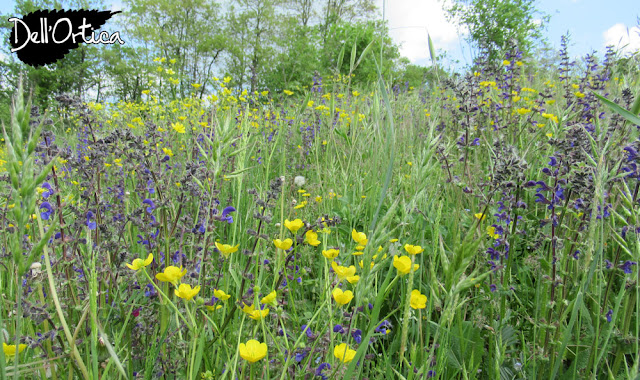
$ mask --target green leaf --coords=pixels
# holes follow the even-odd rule
[[[129,377],[117,355],[113,347],[110,343],[107,336],[104,332],[101,325],[98,323],[99,334],[102,339],[113,362],[123,378],[128,379]]]
[[[350,69],[349,74],[353,73],[353,72],[355,69],[355,61],[357,50],[357,36],[356,36],[352,49],[350,60]]]
[[[434,66],[437,65],[435,50],[432,40],[429,33],[428,34],[428,45],[429,49],[430,57]]]
[[[375,41],[375,39],[371,41],[363,51],[357,61],[353,70],[355,70],[366,56],[371,49]]]
[[[204,329],[204,325],[203,328],[199,330],[198,335],[199,335],[198,342],[194,364],[194,368],[192,370],[192,374],[196,375],[197,376],[200,369],[201,364],[203,356],[203,353],[205,345],[205,337],[206,335]]]
[[[628,121],[636,125],[640,125],[640,117],[627,110],[623,108],[617,104],[602,96],[594,92],[594,95],[604,104],[612,110],[617,113]]]
[[[49,240],[53,234],[56,230],[58,225],[58,219],[53,217],[53,222],[52,224],[44,235],[40,240],[32,249],[27,260],[22,260],[19,265],[19,275],[22,276],[29,269],[31,265],[40,254],[42,252],[44,245],[48,243]]]

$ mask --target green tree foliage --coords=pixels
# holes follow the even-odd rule
[[[276,15],[278,2],[271,0],[237,0],[228,17],[228,24],[227,28],[229,56],[227,61],[228,70],[240,85],[248,82],[251,92],[258,90],[262,75],[267,67],[267,62],[274,53],[274,41],[273,34],[278,25]]]
[[[407,66],[400,63],[398,47],[393,44],[385,23],[376,20],[376,8],[372,0],[233,0],[223,3],[206,0],[122,0],[123,12],[112,19],[106,30],[119,31],[125,45],[81,45],[58,62],[37,69],[21,63],[10,51],[8,40],[3,40],[2,47],[7,59],[0,61],[0,99],[2,104],[10,104],[9,97],[22,75],[33,90],[36,103],[48,107],[57,94],[66,93],[79,96],[88,101],[123,100],[139,100],[146,89],[156,86],[177,96],[184,96],[193,91],[192,83],[200,83],[199,96],[216,88],[211,86],[214,75],[231,76],[232,82],[228,86],[254,91],[304,88],[311,84],[315,73],[324,77],[336,74],[344,76],[351,75],[351,83],[375,81],[378,75],[374,57],[381,66],[384,75],[400,75]],[[103,0],[17,0],[14,15],[23,15],[38,9],[108,9]],[[11,25],[6,22],[1,26],[7,30]],[[422,76],[411,72],[417,78]]]
[[[108,64],[105,66],[104,71],[110,82],[108,87],[104,89],[106,93],[102,96],[125,100],[139,100],[150,79],[148,74],[153,70],[152,66],[148,64],[149,58],[140,59],[140,57],[149,57],[149,49],[143,46],[136,47],[124,45],[115,44],[104,49],[103,57]]]
[[[48,0],[16,0],[14,11],[9,15],[1,15],[0,32],[3,36],[2,52],[6,59],[0,60],[0,70],[3,74],[2,84],[0,94],[0,104],[4,104],[5,110],[0,112],[5,114],[10,101],[10,95],[17,88],[21,76],[27,88],[33,89],[34,104],[39,106],[46,107],[51,104],[53,96],[63,93],[68,93],[82,97],[92,97],[104,79],[100,73],[104,63],[99,47],[95,45],[80,44],[78,48],[71,51],[62,59],[52,64],[35,68],[21,62],[10,52],[9,37],[13,24],[7,21],[10,17],[27,14],[39,9],[53,9],[104,8],[101,1],[71,0],[66,1]]]
[[[177,91],[182,95],[191,91],[190,83],[196,83],[205,84],[211,75],[212,68],[217,62],[226,44],[222,26],[221,7],[216,2],[208,0],[185,0],[181,1],[167,0],[127,0],[124,4],[127,9],[127,31],[138,43],[151,51],[154,55],[177,60],[173,68],[175,77],[180,80]],[[119,58],[126,60],[126,55]]]
[[[373,18],[376,8],[372,0],[327,0],[322,5],[321,13],[323,17],[320,25],[322,32],[323,42],[335,24],[342,22],[353,23],[351,22],[367,20]]]
[[[548,22],[549,16],[541,13],[535,6],[535,0],[453,0],[449,5],[445,5],[449,18],[468,28],[470,41],[479,49],[488,53],[491,60],[499,59],[510,43],[515,43],[522,52],[530,52],[536,40],[541,40],[545,23]]]
[[[326,39],[321,52],[321,61],[322,67],[331,70],[335,69],[337,74],[344,75],[354,74],[354,82],[365,83],[375,81],[378,76],[376,64],[372,56],[373,54],[381,65],[382,74],[386,76],[390,74],[396,65],[400,56],[398,48],[393,42],[389,35],[387,26],[381,21],[359,21],[357,22],[342,22],[332,25],[327,33]],[[372,44],[368,51],[368,57],[360,62],[351,73],[351,57],[355,44],[355,63],[357,64],[361,55],[370,44]],[[344,57],[340,62],[338,53],[344,48]]]
[[[318,56],[318,28],[304,26],[304,19],[300,24],[295,17],[289,17],[282,22],[276,32],[277,47],[271,64],[266,68],[264,78],[264,87],[275,90],[302,87],[311,83],[314,72],[322,70]]]
[[[412,87],[416,89],[424,88],[431,89],[435,88],[438,84],[438,81],[448,77],[447,73],[441,68],[432,66],[428,67],[420,66],[413,64],[411,64],[407,58],[400,59],[401,65],[398,70],[398,71],[394,77],[396,77],[394,84],[407,87]]]

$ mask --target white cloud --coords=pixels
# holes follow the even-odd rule
[[[447,20],[443,8],[443,1],[435,0],[386,0],[385,19],[389,21],[390,34],[395,43],[401,44],[400,53],[414,63],[418,61],[424,62],[426,58],[430,62],[428,42],[428,33],[430,34],[435,50],[451,50],[459,42],[459,35],[455,25]],[[383,0],[376,0],[378,7],[382,11]]]
[[[640,51],[640,27],[637,26],[629,28],[624,23],[618,23],[606,30],[603,34],[604,44],[605,46],[612,45],[619,49],[624,53],[630,53]]]

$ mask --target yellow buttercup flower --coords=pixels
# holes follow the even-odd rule
[[[178,122],[172,124],[172,128],[178,133],[183,134],[186,132],[185,127],[182,123]]]
[[[283,241],[279,239],[276,239],[273,241],[275,246],[278,248],[286,251],[287,250],[292,246],[293,242],[292,240],[288,238]]]
[[[8,357],[15,357],[16,355],[16,345],[7,345],[4,341],[3,343],[3,347],[4,355]],[[24,351],[24,349],[28,346],[25,344],[19,344],[18,348],[18,352],[20,353]]]
[[[276,291],[274,290],[266,296],[262,298],[260,302],[264,304],[269,304],[273,305],[276,299],[276,295],[277,295]]]
[[[310,230],[305,233],[305,242],[310,245],[314,246],[318,246],[321,242],[318,240],[318,236],[317,233],[312,230]]]
[[[354,296],[352,292],[349,290],[343,292],[341,288],[336,288],[332,291],[332,295],[334,299],[339,305],[343,305],[347,304],[352,300]]]
[[[339,250],[337,249],[330,249],[328,250],[324,250],[323,249],[322,254],[325,258],[333,260],[334,258],[338,256],[339,252]]]
[[[427,297],[424,295],[418,290],[413,290],[411,293],[410,300],[410,304],[411,308],[416,309],[422,309],[426,308]]]
[[[341,266],[339,265],[334,261],[330,264],[333,270],[336,274],[340,280],[342,280],[348,277],[354,276],[356,271],[356,267],[352,265],[348,267]]]
[[[250,318],[253,319],[257,321],[262,319],[266,317],[269,313],[269,309],[265,308],[264,310],[256,309],[255,310],[255,305],[247,306],[249,305],[244,304],[242,311],[249,315]]]
[[[416,246],[408,244],[406,244],[405,243],[404,248],[406,251],[408,253],[412,255],[418,254],[424,251],[424,249],[420,246]]]
[[[230,297],[230,295],[225,293],[223,290],[220,290],[214,289],[214,296],[219,299],[223,301],[225,301],[229,299]]]
[[[251,339],[245,343],[239,343],[239,352],[241,357],[245,360],[251,363],[254,363],[262,359],[266,356],[268,351],[266,343],[260,343],[259,341]]]
[[[233,246],[226,244],[221,244],[217,242],[214,243],[216,247],[224,257],[228,259],[230,254],[235,252],[238,251],[239,245],[240,244]]]
[[[187,301],[189,301],[200,292],[200,285],[193,288],[188,284],[180,284],[178,288],[174,290],[175,295]]]
[[[167,266],[162,273],[158,273],[156,276],[157,279],[163,282],[168,282],[175,283],[186,274],[187,270],[173,266]]]
[[[290,222],[287,218],[284,223],[285,227],[289,229],[295,235],[297,231],[304,226],[304,224],[301,219],[296,219]]]
[[[344,363],[348,363],[354,359],[356,354],[355,350],[349,348],[349,346],[345,343],[343,343],[336,346],[335,345],[334,352],[334,356],[339,360]]]
[[[403,275],[408,274],[411,270],[411,259],[407,256],[394,256],[393,261],[393,266],[397,269],[399,274]],[[419,268],[419,264],[414,264],[413,266],[413,270],[415,271]]]
[[[361,276],[355,275],[346,278],[348,282],[352,284],[356,284],[359,281],[360,277]]]
[[[366,234],[363,232],[357,232],[354,228],[352,231],[352,237],[355,242],[359,244],[358,245],[364,246],[367,244],[368,240]]]
[[[130,269],[136,271],[151,264],[153,260],[153,254],[150,253],[147,258],[147,259],[143,260],[139,258],[134,259],[132,263],[133,264],[130,264],[126,263],[126,266]]]

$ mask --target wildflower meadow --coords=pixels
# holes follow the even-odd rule
[[[284,88],[245,89],[234,85],[234,76],[213,77],[208,86],[172,76],[177,64],[170,55],[155,57],[139,98],[95,101],[59,94],[45,107],[37,106],[26,81],[13,90],[9,116],[4,119],[0,179],[1,300],[0,305],[0,379],[636,379],[640,370],[640,239],[640,79],[637,55],[622,59],[614,50],[573,60],[564,39],[557,61],[548,65],[511,45],[497,60],[481,53],[473,65],[457,73],[437,73],[429,84],[410,85],[381,71],[380,52],[369,48],[337,51],[348,70],[314,74],[309,82]],[[370,79],[358,81],[356,66],[364,62],[379,68]]]

